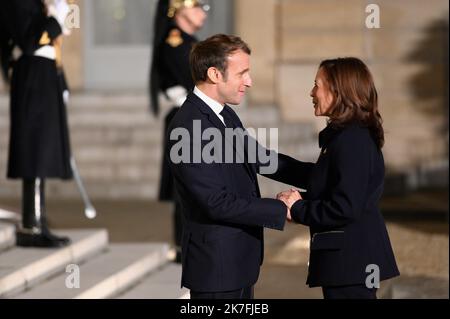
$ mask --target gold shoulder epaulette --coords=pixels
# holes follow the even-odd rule
[[[50,44],[51,40],[49,37],[48,32],[46,31],[44,32],[43,32],[39,41],[39,45],[45,45]]]
[[[170,31],[168,36],[166,40],[166,44],[167,43],[172,47],[177,47],[183,43],[183,38],[182,38],[180,30],[176,29],[174,29]]]

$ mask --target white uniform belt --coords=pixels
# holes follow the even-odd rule
[[[56,52],[54,47],[49,45],[45,45],[34,52],[34,56],[38,56],[54,60],[56,59]]]

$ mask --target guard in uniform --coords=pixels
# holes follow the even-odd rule
[[[164,156],[167,151],[167,129],[168,125],[185,99],[188,93],[193,90],[194,84],[191,75],[189,63],[189,54],[192,47],[197,41],[194,35],[203,25],[206,18],[206,12],[209,8],[205,2],[197,0],[160,0],[158,4],[154,27],[153,50],[150,77],[150,86],[151,108],[155,116],[159,116],[159,94],[163,93],[173,106],[164,117],[164,137],[163,141],[164,149],[162,164],[159,197],[160,201],[174,201],[174,224],[174,239],[176,247],[176,262],[180,262],[181,256],[181,242],[183,225],[181,207],[176,197],[170,166]]]
[[[8,69],[5,73],[10,81],[10,139],[7,178],[23,180],[22,212],[22,223],[17,232],[16,242],[18,246],[31,247],[61,247],[70,243],[70,238],[53,235],[47,225],[44,188],[46,178],[71,179],[72,175],[70,164],[70,148],[67,118],[63,95],[64,85],[61,63],[61,49],[63,25],[65,19],[64,12],[58,12],[59,16],[49,16],[48,8],[43,0],[4,0],[0,14],[3,29],[2,63]],[[20,50],[20,56],[16,61],[12,61],[11,49],[15,46]]]

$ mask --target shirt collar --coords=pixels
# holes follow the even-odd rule
[[[193,93],[196,95],[208,105],[219,118],[223,118],[222,117],[220,114],[224,108],[224,105],[221,104],[208,96],[195,86]]]

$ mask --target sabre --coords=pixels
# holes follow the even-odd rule
[[[70,161],[71,168],[77,185],[83,200],[85,207],[85,215],[88,219],[92,219],[96,217],[96,211],[91,202],[90,201],[82,182],[75,160],[73,156],[71,156]]]
[[[85,206],[85,215],[88,219],[92,219],[96,217],[96,211],[91,202],[88,196],[83,184],[73,155],[71,155],[70,160],[70,164],[73,175]],[[54,16],[60,24],[62,28],[65,35],[69,35],[71,30],[67,30],[64,23],[70,11],[70,7],[67,3],[67,0],[55,0],[47,6],[50,14]],[[60,64],[58,67],[58,75],[60,83],[60,87],[62,91],[62,98],[65,105],[67,108],[69,101],[69,97],[70,93],[66,82],[64,73],[63,69]],[[60,40],[59,45],[60,47],[62,44],[62,40]]]

